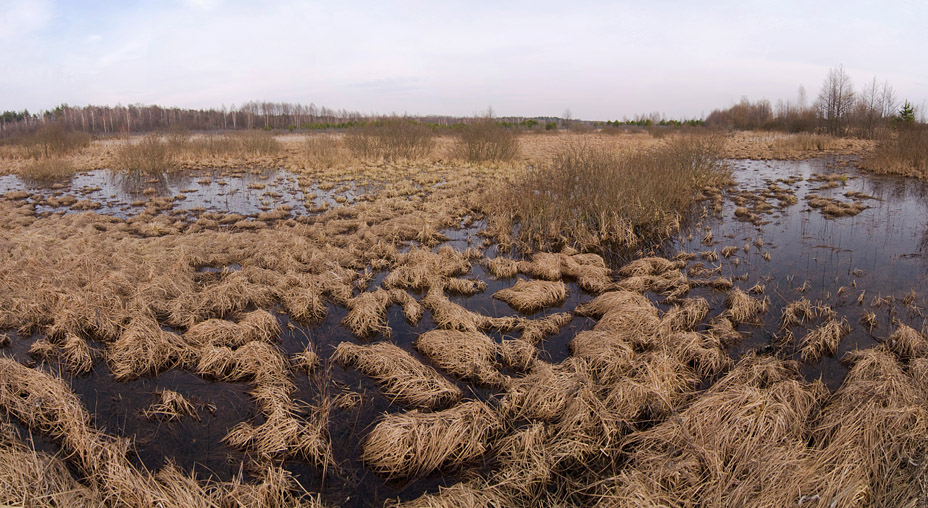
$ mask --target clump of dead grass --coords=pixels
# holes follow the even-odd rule
[[[817,360],[825,354],[834,355],[836,352],[841,339],[851,331],[849,324],[843,317],[840,321],[834,317],[828,319],[825,323],[808,332],[803,338],[800,345],[802,360],[806,362],[813,362]]]
[[[770,301],[767,297],[757,298],[751,296],[738,288],[734,288],[729,292],[725,302],[728,309],[726,313],[730,319],[736,323],[742,323],[747,322],[755,318],[760,313],[766,312]]]
[[[167,421],[174,421],[179,419],[183,416],[192,416],[195,420],[200,421],[199,415],[195,406],[191,403],[181,394],[172,390],[165,389],[158,392],[159,400],[143,411],[146,418]]]
[[[433,330],[420,335],[415,342],[416,349],[430,360],[437,367],[457,377],[473,381],[483,386],[502,387],[508,384],[508,378],[501,374],[496,366],[497,346],[489,337],[479,332],[464,332],[453,330]]]
[[[466,401],[452,408],[437,412],[425,413],[416,411],[386,415],[370,432],[364,442],[362,460],[375,471],[389,477],[415,477],[427,474],[440,468],[457,466],[480,457],[487,451],[490,439],[501,427],[498,417],[486,404],[478,401]]]
[[[373,378],[387,398],[400,404],[426,409],[438,409],[449,406],[459,400],[462,394],[458,387],[396,345],[386,342],[363,346],[342,342],[336,349],[330,360],[346,366],[356,368],[369,377]]]
[[[514,286],[495,292],[492,297],[505,302],[517,310],[524,313],[531,313],[560,304],[566,299],[567,291],[565,284],[559,281],[519,280]]]

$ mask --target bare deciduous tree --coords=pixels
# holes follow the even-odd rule
[[[842,66],[830,69],[818,97],[817,106],[827,132],[834,135],[841,135],[845,131],[848,117],[854,106],[854,100],[855,96],[851,79]]]

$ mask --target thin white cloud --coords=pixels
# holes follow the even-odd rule
[[[27,36],[47,26],[52,18],[52,10],[50,2],[45,0],[0,0],[0,39],[6,39],[10,40]]]

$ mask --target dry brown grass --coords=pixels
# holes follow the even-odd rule
[[[472,381],[482,386],[497,387],[505,387],[508,383],[508,378],[500,373],[496,365],[498,346],[487,336],[479,332],[464,332],[453,330],[433,330],[420,335],[415,342],[415,348],[440,369],[456,377]]]
[[[156,320],[145,316],[138,316],[129,323],[115,341],[108,345],[106,352],[107,363],[116,379],[129,379],[148,374],[155,374],[178,365],[189,364],[192,354],[185,341],[177,334],[163,330]]]
[[[548,163],[527,171],[512,182],[503,184],[488,195],[486,208],[497,222],[501,233],[508,234],[518,225],[518,239],[524,250],[558,248],[565,245],[589,251],[616,245],[622,247],[635,246],[645,238],[665,238],[679,229],[681,217],[693,201],[697,188],[725,176],[718,156],[722,141],[718,137],[673,137],[657,149],[622,152],[608,151],[583,145],[566,146]]]
[[[415,477],[430,473],[440,468],[457,466],[480,457],[487,451],[489,440],[500,428],[498,417],[486,404],[478,401],[466,401],[452,408],[437,412],[423,413],[416,411],[387,415],[377,423],[364,441],[362,460],[375,471],[389,477]]]
[[[165,389],[158,392],[159,401],[153,404],[142,413],[147,417],[145,418],[169,421],[174,421],[179,419],[183,416],[190,416],[196,420],[201,421],[199,415],[195,406],[191,403],[181,394],[175,391]]]
[[[895,133],[890,133],[878,141],[875,150],[861,160],[861,167],[878,173],[891,174],[897,174],[922,178],[928,178],[928,129],[923,125],[899,128]]]
[[[462,395],[461,390],[455,385],[399,347],[390,343],[384,342],[363,346],[342,342],[330,359],[345,366],[356,368],[376,381],[381,390],[388,399],[403,405],[427,409],[438,409],[446,407],[458,401]]]
[[[503,301],[522,313],[533,313],[543,309],[559,305],[566,299],[567,291],[565,284],[559,281],[519,280],[514,286],[495,292],[492,297]]]
[[[348,303],[349,313],[342,322],[346,326],[357,336],[361,338],[370,338],[379,334],[386,338],[390,337],[392,332],[387,322],[387,307],[393,303],[391,292],[381,289],[371,292],[365,292],[352,299]]]
[[[728,292],[726,300],[727,312],[728,317],[736,323],[742,323],[750,321],[756,318],[759,313],[766,312],[770,301],[767,297],[761,298],[754,298],[737,287]]]
[[[455,156],[470,162],[511,161],[519,155],[519,145],[518,134],[515,130],[501,126],[491,118],[478,118],[464,126],[460,134],[460,138],[453,152]]]
[[[839,344],[842,338],[850,333],[851,329],[845,318],[840,320],[833,317],[828,319],[825,323],[807,333],[803,338],[800,345],[802,360],[806,362],[813,362],[817,360],[822,356],[826,354],[832,355],[836,353]]]

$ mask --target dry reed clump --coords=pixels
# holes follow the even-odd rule
[[[842,318],[840,321],[832,316],[823,324],[807,333],[803,338],[800,345],[802,362],[814,362],[826,354],[832,355],[836,353],[840,342],[843,337],[850,333],[851,329],[846,319]]]
[[[491,487],[484,486],[481,482],[474,482],[477,484],[458,483],[448,487],[439,487],[438,493],[425,494],[413,500],[394,504],[389,503],[385,505],[394,508],[417,508],[480,507],[501,507],[507,504],[503,498]]]
[[[389,161],[422,159],[430,155],[434,147],[434,134],[428,126],[408,118],[393,116],[379,119],[365,126],[351,129],[344,135],[343,142],[347,149],[355,156],[362,159],[382,159]]]
[[[94,361],[94,356],[93,351],[86,340],[72,334],[67,334],[61,347],[60,355],[65,362],[69,371],[73,374],[80,375],[88,372],[92,370]]]
[[[0,358],[0,407],[32,430],[44,433],[59,443],[82,474],[85,482],[107,500],[117,500],[120,506],[159,506],[172,507],[212,505],[211,495],[192,476],[188,477],[176,471],[165,470],[153,476],[145,470],[136,469],[126,458],[129,442],[125,440],[116,440],[94,429],[90,423],[90,417],[77,396],[58,378],[23,366],[9,358]],[[48,482],[56,476],[50,473],[33,478],[33,485],[39,484],[39,489],[48,488]],[[81,489],[74,493],[80,497]],[[60,471],[66,470],[62,463]]]
[[[68,160],[59,158],[53,158],[33,161],[23,168],[19,175],[24,181],[33,185],[45,185],[70,181],[77,171],[73,165]]]
[[[8,422],[2,422],[3,429],[0,429],[0,494],[0,504],[7,506],[51,507],[80,506],[103,506],[103,495],[94,487],[83,484],[73,477],[66,464],[57,456],[35,450],[34,442],[25,443],[20,439],[15,430]]]
[[[513,287],[497,291],[492,297],[501,300],[520,312],[531,313],[554,306],[560,305],[566,299],[567,291],[565,284],[559,281],[519,280]]]
[[[734,288],[729,292],[725,302],[728,309],[726,312],[727,316],[735,323],[743,323],[752,320],[760,313],[766,312],[769,304],[769,299],[765,297],[761,299],[755,298],[746,293],[740,289]]]
[[[661,323],[662,329],[672,331],[685,331],[694,330],[706,317],[710,309],[708,302],[702,297],[690,298],[682,300],[679,304],[675,305],[662,316]]]
[[[683,362],[692,367],[702,378],[708,378],[718,374],[731,366],[732,360],[726,351],[721,339],[710,333],[701,333],[690,331],[671,333],[664,340],[664,349]]]
[[[570,255],[562,254],[561,259],[561,269],[564,276],[576,280],[579,286],[583,289],[592,293],[600,293],[606,291],[612,284],[611,270],[605,264],[604,260],[599,255],[590,253]]]
[[[514,260],[502,257],[496,257],[487,260],[486,265],[487,269],[492,276],[499,279],[502,278],[513,278],[519,273],[519,263]]]
[[[327,305],[323,297],[323,284],[314,278],[303,277],[297,279],[293,285],[283,291],[280,298],[289,316],[296,321],[307,324],[323,320],[327,314]]]
[[[408,323],[415,326],[421,319],[424,313],[424,310],[421,304],[407,292],[399,289],[390,290],[391,302],[401,306],[405,318]]]
[[[782,315],[782,322],[781,329],[785,329],[794,325],[803,324],[815,316],[815,311],[810,301],[804,297],[799,300],[791,302],[784,307]]]
[[[474,332],[481,330],[495,329],[501,331],[510,331],[522,328],[525,322],[524,318],[508,317],[492,318],[469,310],[462,306],[451,301],[445,296],[441,285],[432,287],[421,301],[422,306],[430,311],[438,328]]]
[[[914,358],[923,358],[928,357],[928,339],[925,335],[910,327],[904,324],[900,323],[895,330],[884,342],[885,346],[903,360],[908,360]]]
[[[228,382],[235,382],[251,380],[258,385],[267,385],[280,386],[288,388],[292,386],[289,376],[287,361],[276,347],[263,341],[251,341],[233,350],[225,346],[213,347],[207,347],[201,350],[195,372]]]
[[[852,365],[843,383],[825,406],[813,430],[812,441],[817,454],[807,470],[810,474],[803,492],[817,497],[832,506],[862,506],[874,504],[884,506],[902,506],[923,495],[924,484],[917,479],[925,473],[921,466],[927,444],[925,437],[928,433],[928,411],[924,392],[917,389],[921,380],[914,379],[907,374],[898,360],[881,346],[856,352],[850,358]]]
[[[534,366],[537,359],[538,351],[535,345],[524,340],[518,339],[504,339],[499,347],[499,356],[502,363],[512,370],[522,373],[529,372]]]
[[[664,295],[670,300],[681,298],[687,294],[691,288],[691,284],[687,277],[679,270],[674,269],[662,273],[659,275],[648,275],[632,276],[621,280],[614,284],[613,288],[641,293],[649,291]]]
[[[303,351],[298,353],[294,354],[292,358],[293,362],[299,370],[308,374],[312,374],[318,366],[320,362],[320,358],[316,351],[316,350],[312,343],[307,343],[307,344]]]
[[[561,256],[558,254],[543,252],[533,254],[531,261],[521,261],[516,264],[519,272],[532,276],[530,277],[551,281],[556,281],[560,280],[562,276],[561,264]]]
[[[459,295],[470,296],[483,292],[487,286],[486,282],[474,279],[453,278],[449,278],[444,281],[445,290],[450,293]]]
[[[523,331],[519,339],[530,344],[536,345],[549,336],[559,333],[561,329],[568,325],[573,319],[573,315],[568,312],[551,314],[540,319],[528,319],[520,320],[519,328]]]
[[[234,425],[222,440],[233,447],[253,452],[266,461],[280,460],[292,457],[311,460],[317,466],[324,468],[333,463],[331,447],[327,437],[328,415],[329,408],[325,405],[317,407],[310,407],[308,417],[300,417],[296,415],[296,408],[291,400],[273,387],[261,386],[251,394],[260,400],[273,401],[273,404],[265,403],[263,408],[264,422],[257,426],[244,422]]]
[[[274,341],[280,334],[280,328],[276,317],[264,310],[257,310],[245,314],[238,322],[234,322],[221,319],[211,319],[198,323],[189,329],[182,337],[191,345],[197,347],[216,347],[220,346],[233,347],[238,347],[252,341]]]
[[[580,386],[591,382],[590,373],[581,359],[571,358],[560,364],[554,365],[539,361],[535,362],[534,368],[528,375],[513,380],[507,392],[503,395],[499,405],[500,414],[510,421],[525,419],[552,422],[559,418],[572,396]]]
[[[383,281],[383,287],[390,289],[425,290],[438,283],[443,279],[466,274],[472,266],[461,253],[452,249],[441,249],[437,252],[419,248],[413,248],[409,253],[402,255],[398,261],[398,266],[391,271]]]
[[[347,367],[353,367],[375,380],[383,393],[388,399],[403,405],[426,409],[441,409],[457,402],[462,396],[461,390],[455,385],[399,347],[390,343],[382,342],[366,346],[355,345],[347,342],[341,342],[330,359]]]
[[[377,423],[368,435],[363,444],[362,460],[375,471],[389,477],[415,477],[424,475],[443,467],[455,467],[480,457],[487,451],[490,438],[502,428],[499,418],[486,404],[478,401],[466,401],[452,408],[437,412],[425,413],[415,411],[387,415]]]
[[[928,129],[923,124],[914,126],[905,126],[885,136],[878,141],[876,148],[873,152],[861,160],[861,167],[879,173],[912,176],[924,179],[928,173]]]
[[[607,384],[614,383],[626,376],[637,360],[637,356],[634,345],[615,332],[599,330],[582,331],[569,342],[569,350],[572,356],[583,359],[587,364],[591,372],[595,372],[596,376],[600,383]]]
[[[336,166],[339,162],[339,151],[341,144],[339,139],[335,137],[319,134],[307,136],[301,147],[301,153],[303,157],[303,166],[307,169],[324,169]]]
[[[578,315],[582,315],[601,318],[594,327],[595,330],[612,332],[624,339],[636,342],[647,342],[658,333],[661,323],[657,310],[646,297],[634,292],[620,290],[604,293],[586,304],[578,305],[575,311]]]
[[[116,168],[125,172],[148,176],[160,175],[175,168],[174,156],[167,146],[157,134],[151,134],[144,137],[136,143],[128,142],[119,148],[116,154],[115,163]]]
[[[187,365],[193,361],[193,353],[186,342],[177,334],[164,330],[153,318],[145,316],[136,316],[125,328],[116,340],[106,347],[106,360],[115,378],[121,380],[130,379],[148,374],[154,374],[181,365]]]
[[[349,313],[341,322],[346,326],[357,336],[361,338],[370,338],[379,334],[386,338],[391,336],[392,331],[387,321],[387,307],[393,303],[390,291],[379,289],[373,292],[365,292],[354,298],[348,302]]]
[[[175,391],[165,389],[158,392],[159,402],[153,403],[150,407],[143,411],[146,418],[167,421],[175,421],[186,415],[193,417],[196,421],[200,421],[199,415],[195,406],[191,403],[181,394]]]
[[[679,506],[702,505],[745,505],[782,506],[793,504],[805,493],[795,476],[802,473],[809,455],[806,448],[808,437],[807,424],[828,392],[819,384],[804,384],[792,370],[792,376],[766,380],[765,384],[750,382],[753,357],[739,362],[730,375],[697,399],[676,417],[645,431],[631,434],[622,446],[630,451],[631,465],[610,480],[599,506],[621,506],[657,503]]]
[[[498,347],[490,338],[479,332],[464,332],[453,330],[433,330],[420,335],[415,342],[415,348],[440,369],[454,376],[475,382],[483,386],[496,387],[505,387],[508,383],[508,378],[500,373],[496,365]]]
[[[674,269],[680,269],[685,266],[685,262],[679,261],[673,261],[659,257],[647,257],[637,259],[624,265],[618,270],[618,274],[624,277],[649,276],[657,276]]]

